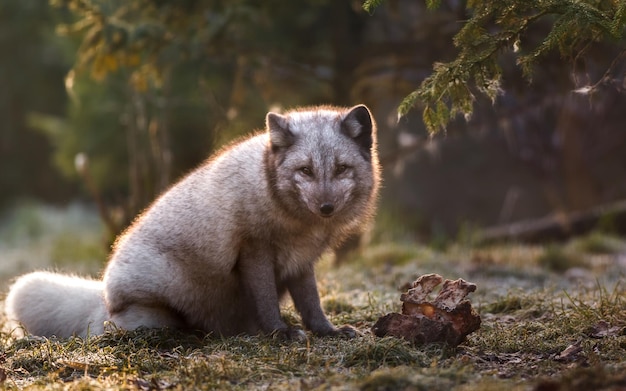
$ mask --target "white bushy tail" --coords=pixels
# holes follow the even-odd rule
[[[103,282],[99,281],[48,272],[34,272],[19,277],[11,287],[6,298],[5,309],[9,324],[14,327],[22,326],[27,333],[42,336],[55,336],[65,338],[73,335],[84,336],[104,333],[104,323],[108,318],[103,297]]]

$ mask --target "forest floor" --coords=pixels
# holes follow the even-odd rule
[[[196,389],[283,390],[626,390],[626,240],[604,233],[597,232],[565,243],[539,246],[510,243],[481,247],[462,242],[451,243],[443,250],[395,240],[378,240],[337,268],[329,255],[318,264],[318,278],[323,307],[334,324],[351,324],[362,334],[353,339],[315,337],[309,334],[306,342],[284,342],[261,336],[224,338],[184,334],[170,330],[111,331],[101,336],[64,339],[29,337],[21,338],[6,329],[0,335],[0,389],[68,390],[191,390]],[[66,217],[49,218],[57,212],[45,210],[3,222],[0,228],[0,249],[3,257],[0,272],[0,302],[6,292],[11,277],[33,268],[51,268],[97,275],[105,256],[99,249],[97,227],[95,220],[81,217],[84,211],[61,213]],[[418,346],[394,337],[376,337],[370,330],[379,317],[391,312],[400,312],[400,288],[426,273],[437,273],[448,279],[462,278],[477,285],[477,290],[468,297],[482,319],[481,327],[457,347],[434,344]],[[299,317],[287,299],[282,310],[287,322],[298,325]],[[60,262],[58,258],[76,259],[76,263]],[[80,227],[76,232],[59,227]],[[78,249],[75,255],[68,248]]]

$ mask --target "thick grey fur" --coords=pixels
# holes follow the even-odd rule
[[[19,277],[12,286],[5,302],[8,320],[21,324],[27,332],[37,335],[63,337],[102,333],[107,320],[124,329],[167,326],[228,336],[242,334],[274,334],[289,338],[303,338],[302,330],[287,325],[281,317],[279,303],[280,297],[289,292],[306,328],[317,335],[354,335],[356,331],[348,326],[338,329],[330,323],[322,311],[314,273],[314,263],[325,250],[336,247],[349,235],[363,229],[374,214],[379,180],[375,123],[368,109],[361,105],[348,109],[324,106],[297,110],[283,114],[267,113],[265,131],[228,146],[161,195],[117,240],[101,282],[47,272],[35,272]]]

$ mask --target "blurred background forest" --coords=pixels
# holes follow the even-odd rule
[[[444,131],[431,136],[423,124],[421,110],[413,110],[398,120],[397,107],[432,72],[434,62],[451,60],[458,52],[452,40],[468,17],[465,1],[445,0],[432,11],[422,1],[389,0],[369,14],[362,9],[362,1],[311,0],[301,1],[118,0],[98,1],[60,0],[51,1],[4,0],[0,7],[0,216],[5,216],[25,199],[59,206],[78,201],[95,205],[111,237],[120,230],[163,189],[229,140],[263,127],[265,112],[315,104],[369,105],[377,120],[385,183],[381,201],[380,226],[393,235],[429,242],[456,237],[468,227],[489,227],[561,212],[582,210],[626,198],[626,112],[624,42],[600,42],[587,50],[584,58],[564,58],[557,52],[543,56],[533,70],[532,83],[523,77],[510,52],[499,55],[504,93],[493,103],[487,98],[477,98],[471,119],[456,118]],[[549,20],[524,36],[525,41],[541,41],[550,27]],[[598,81],[592,94],[575,93],[576,88]]]

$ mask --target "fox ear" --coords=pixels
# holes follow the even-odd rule
[[[269,112],[266,117],[266,127],[269,133],[271,147],[273,151],[291,146],[294,142],[294,135],[289,129],[288,121],[286,117],[280,114]]]
[[[341,125],[341,131],[346,135],[353,139],[358,145],[369,152],[373,144],[373,139],[374,125],[370,111],[365,105],[358,105],[351,108],[345,115]]]

